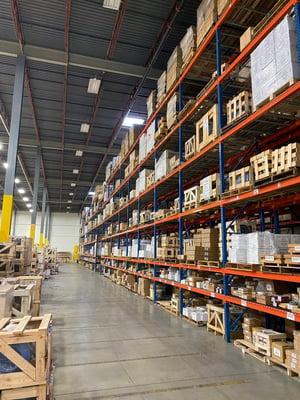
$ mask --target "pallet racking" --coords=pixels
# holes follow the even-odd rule
[[[279,214],[282,209],[299,203],[300,195],[299,190],[300,176],[296,174],[287,175],[279,181],[270,180],[263,185],[250,186],[244,191],[222,196],[226,191],[225,174],[244,165],[257,150],[273,149],[296,140],[299,136],[300,121],[288,110],[299,103],[300,81],[293,82],[252,112],[247,112],[226,126],[223,113],[224,103],[248,88],[244,80],[239,79],[241,71],[247,69],[250,54],[290,11],[294,11],[298,38],[298,54],[300,54],[300,1],[269,2],[273,9],[265,9],[265,5],[256,5],[251,9],[237,0],[228,2],[182,71],[180,76],[149,118],[144,128],[107,180],[107,185],[114,184],[118,178],[118,187],[114,189],[106,201],[102,200],[96,210],[85,214],[82,222],[80,259],[94,268],[122,271],[137,277],[150,279],[154,285],[153,301],[157,301],[156,284],[161,283],[180,289],[180,315],[184,307],[183,290],[221,300],[224,304],[225,341],[230,341],[231,330],[236,323],[231,323],[229,305],[236,304],[244,309],[237,319],[241,319],[247,309],[251,309],[300,323],[300,314],[235,297],[230,294],[230,282],[232,275],[296,283],[300,283],[300,275],[296,275],[227,268],[227,222],[230,217],[234,223],[247,209],[249,216],[259,213],[261,232],[266,229],[265,215],[271,215],[274,220],[274,232],[280,232]],[[210,266],[207,262],[195,265],[178,262],[157,261],[158,236],[163,232],[177,232],[179,240],[179,255],[183,254],[183,235],[186,224],[211,226],[218,220],[221,224],[222,246],[222,261],[220,267]],[[169,101],[175,93],[179,94],[179,117],[131,173],[124,176],[125,169],[131,153],[137,148],[141,137],[153,123],[157,124]],[[221,274],[225,292],[217,293],[158,277],[158,267],[174,267],[178,269],[181,281],[186,270]],[[164,150],[177,150],[180,164],[162,178],[131,198],[132,182],[143,168],[152,168]],[[199,179],[215,172],[220,174],[220,196],[184,210],[184,190],[193,186]],[[213,107],[217,123],[217,136],[195,151],[190,148],[191,156],[184,160],[184,143],[191,138],[192,125]],[[128,257],[128,245],[134,237],[137,241],[139,249],[142,238],[150,234],[154,236],[154,258],[150,259]],[[161,219],[140,224],[140,216],[143,209],[150,205],[156,213],[167,201],[178,197],[173,215],[163,214]],[[128,201],[99,222],[95,219],[115,195],[121,198],[126,194]],[[125,246],[126,254],[116,256],[99,254],[99,244],[106,244],[109,249],[115,244]],[[237,52],[242,31],[237,28],[242,19],[245,26],[255,26],[251,32],[251,40]],[[137,225],[129,227],[130,213],[137,208]],[[153,268],[152,276],[142,272],[145,266]],[[127,229],[119,229],[125,222]],[[135,271],[128,268],[135,264]],[[196,98],[190,102],[191,94]],[[190,100],[185,103],[185,96]],[[90,254],[92,246],[95,250]]]

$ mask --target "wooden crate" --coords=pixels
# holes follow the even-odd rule
[[[34,286],[33,284],[23,285],[19,284],[15,286],[14,291],[14,298],[13,302],[12,311],[13,316],[20,318],[24,317],[25,316],[32,315],[32,310],[34,295]]]
[[[8,260],[1,260],[1,257],[0,260],[0,276],[8,276],[13,275],[14,271],[14,268],[11,260],[7,259]]]
[[[200,180],[200,202],[207,201],[215,199],[219,196],[220,192],[220,173],[216,173],[211,175]]]
[[[218,114],[217,105],[214,105],[196,124],[196,151],[198,152],[208,145],[210,143],[216,139],[218,134]]]
[[[54,400],[53,385],[49,385],[43,384],[45,385],[40,385],[28,387],[13,389],[3,390],[0,395],[0,400],[17,400],[33,398],[37,400]]]
[[[225,332],[224,311],[224,307],[211,304],[207,304],[208,319],[207,324],[207,331],[212,331],[216,334],[222,335],[225,336]],[[243,336],[242,332],[231,332],[231,338],[235,337],[235,338]],[[234,319],[235,318],[234,313],[229,316],[232,318],[232,323]]]
[[[0,318],[11,317],[12,313],[13,295],[14,290],[14,286],[12,285],[6,284],[4,285],[0,285]]]
[[[279,149],[273,150],[272,155],[272,174],[276,175],[281,173],[286,172],[296,167],[300,167],[300,143],[291,143],[286,146],[284,146]]]
[[[11,259],[15,257],[16,246],[14,242],[1,242],[0,245],[0,260],[6,260]]]
[[[240,37],[240,51],[241,51],[251,42],[254,35],[254,28],[250,26]]]
[[[153,170],[146,178],[146,187],[148,188],[152,186],[154,184],[155,180],[155,171]]]
[[[178,257],[177,256],[178,249],[173,247],[158,247],[157,250],[157,257],[158,259],[167,260],[171,259],[174,260]]]
[[[186,207],[190,205],[199,205],[200,203],[200,186],[195,186],[193,187],[188,189],[184,191],[184,207]]]
[[[46,314],[42,317],[34,317],[28,316],[21,319],[15,319],[5,318],[0,321],[0,336],[1,354],[6,357],[11,364],[9,368],[11,372],[0,375],[0,386],[2,390],[7,389],[11,389],[27,387],[37,385],[44,385],[49,382],[52,360],[52,318],[51,314]],[[18,353],[11,345],[31,344],[30,351],[30,359],[34,358],[33,362],[27,360],[28,357]],[[15,329],[6,332],[2,330],[11,323],[15,323]]]
[[[196,135],[193,135],[192,137],[185,142],[185,159],[188,160],[196,154]]]
[[[170,167],[170,171],[172,171],[179,166],[179,156],[177,155],[173,155],[169,160]]]
[[[230,172],[229,175],[229,191],[232,190],[240,189],[249,188],[253,185],[253,170],[252,166],[247,166],[242,168],[235,171]]]
[[[163,235],[162,237],[161,235],[161,247],[178,247],[179,243],[179,241],[178,237],[174,236],[167,236]]]
[[[19,281],[21,285],[28,284],[26,285],[31,284],[34,286],[33,293],[33,301],[31,315],[34,317],[38,317],[40,313],[40,308],[41,298],[42,288],[43,278],[40,276],[19,276]]]
[[[154,214],[153,212],[153,216],[154,220],[158,220],[166,218],[167,214],[170,210],[168,209],[161,209],[156,212]]]
[[[255,156],[251,157],[250,162],[253,168],[255,181],[258,181],[272,176],[272,165],[273,159],[272,154],[272,150],[267,150]]]
[[[227,124],[230,124],[244,115],[246,115],[252,112],[252,96],[250,92],[246,91],[242,91],[236,96],[227,103]]]
[[[197,47],[199,47],[205,37],[213,26],[217,18],[218,9],[217,0],[202,0],[197,10]]]

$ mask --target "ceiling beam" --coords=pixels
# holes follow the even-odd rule
[[[84,152],[94,154],[104,154],[108,151],[107,147],[103,146],[95,146],[76,144],[70,143],[72,144],[65,143],[64,146],[61,142],[49,141],[43,141],[43,140],[38,143],[36,139],[30,139],[20,138],[19,143],[19,147],[23,148],[27,147],[28,148],[35,148],[39,146],[44,150],[71,151],[81,150]],[[109,155],[115,156],[119,153],[120,149],[118,148],[113,148],[109,150]],[[4,144],[8,144],[10,138],[6,137],[1,137],[1,142]]]
[[[67,64],[65,51],[51,49],[49,48],[36,46],[25,44],[24,47],[24,54],[27,59],[52,64],[65,66],[66,65],[89,69],[106,72],[109,72],[117,74],[142,78],[148,68],[142,66],[114,61],[101,58],[85,56],[85,55],[73,53],[69,53],[69,59]],[[10,41],[0,40],[0,55],[15,57],[19,54],[21,54],[21,51],[19,43]],[[150,73],[148,75],[146,79],[157,80],[163,71],[156,69],[151,69]]]

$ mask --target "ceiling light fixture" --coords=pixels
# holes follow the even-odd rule
[[[76,150],[75,155],[79,157],[82,157],[83,153],[84,152],[80,150]]]
[[[87,92],[93,94],[98,94],[100,88],[101,82],[102,81],[96,78],[92,78],[88,80],[90,81],[89,82]]]
[[[132,127],[134,125],[143,125],[144,123],[144,119],[137,118],[133,117],[125,117],[125,118],[122,124],[123,127]]]
[[[3,144],[4,143],[0,142],[0,150],[4,149],[3,148]]]
[[[9,163],[5,162],[4,161],[3,166],[6,170],[8,168],[8,164]]]
[[[30,201],[29,200],[29,198],[27,197],[23,197],[23,201],[26,202]]]
[[[82,123],[80,127],[80,132],[84,133],[88,133],[90,128],[90,124],[86,123]]]
[[[79,172],[79,170],[77,169],[73,169],[73,174],[78,174]]]
[[[72,192],[70,192],[69,195],[72,196],[75,194]]]
[[[31,208],[32,206],[33,205],[29,203],[27,204],[26,205],[27,208]]]
[[[107,8],[115,10],[119,10],[121,4],[121,0],[104,0],[103,5],[104,8]]]
[[[23,194],[25,194],[25,190],[21,188],[19,190],[18,188],[18,193]]]
[[[76,183],[71,183],[70,186],[72,187],[76,187]]]
[[[70,209],[72,207],[68,206],[67,209]]]
[[[32,213],[33,213],[33,209],[30,209],[29,212]]]
[[[15,183],[18,184],[20,183],[20,179],[19,178],[15,178]]]
[[[88,195],[93,196],[95,195],[95,192],[93,191],[89,191]]]
[[[68,200],[68,203],[72,203],[72,200]]]

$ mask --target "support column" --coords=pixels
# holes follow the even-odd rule
[[[7,242],[9,238],[11,225],[13,206],[13,198],[15,174],[16,169],[17,155],[22,108],[23,93],[24,87],[25,61],[25,56],[19,55],[16,60],[16,67],[13,97],[11,117],[10,130],[7,159],[8,166],[6,171],[4,191],[2,207],[2,215],[0,237],[0,241]]]
[[[48,205],[47,210],[48,217],[47,232],[47,245],[51,244],[50,243],[50,239],[51,227],[51,217],[50,208]]]
[[[35,163],[34,187],[33,203],[32,207],[33,211],[31,215],[30,236],[32,240],[32,244],[34,244],[36,227],[37,207],[38,194],[39,188],[40,167],[41,159],[41,149],[39,146],[37,149]]]
[[[44,245],[47,245],[48,243],[48,237],[49,221],[49,207],[47,207],[45,215],[45,228],[44,241]]]
[[[44,234],[45,220],[46,208],[46,204],[47,190],[45,185],[44,184],[43,190],[42,209],[41,222],[40,229],[39,246],[42,247],[44,243]]]

